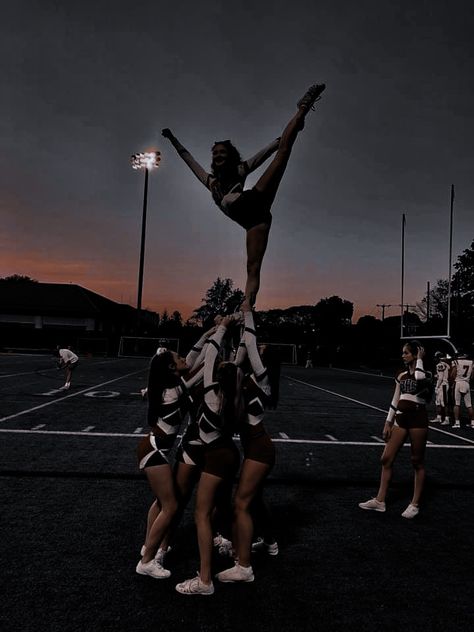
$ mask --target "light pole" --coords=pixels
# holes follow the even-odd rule
[[[140,323],[142,296],[145,247],[146,225],[147,202],[148,190],[148,176],[150,170],[158,167],[161,159],[161,155],[159,151],[154,152],[140,153],[131,155],[131,160],[132,168],[137,170],[141,169],[145,169],[145,177],[144,190],[142,220],[141,240],[139,270],[137,303],[137,329],[140,330]]]

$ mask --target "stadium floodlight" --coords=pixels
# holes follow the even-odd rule
[[[132,155],[131,160],[132,168],[137,170],[140,169],[145,169],[150,170],[158,167],[161,159],[161,152],[158,151],[154,152],[137,153]]]
[[[139,272],[138,284],[137,305],[137,329],[140,330],[140,318],[142,298],[144,258],[145,247],[146,225],[147,202],[148,190],[148,175],[150,170],[158,167],[161,160],[161,154],[158,150],[154,152],[136,153],[131,156],[131,160],[132,168],[136,170],[144,169],[145,173],[145,178],[143,204],[140,253]]]

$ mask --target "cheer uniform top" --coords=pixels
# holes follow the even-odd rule
[[[217,358],[226,329],[224,325],[220,325],[210,339],[206,350],[204,368],[204,397],[198,418],[199,438],[204,446],[203,472],[215,475],[220,478],[232,478],[238,470],[240,462],[240,455],[232,439],[233,430],[221,412],[222,399],[219,384],[213,381],[214,369]]]
[[[235,172],[229,179],[219,178],[208,172],[200,165],[183,145],[174,137],[170,140],[180,156],[204,186],[210,190],[214,201],[223,213],[247,230],[261,223],[271,223],[272,219],[270,209],[272,200],[267,200],[265,195],[254,188],[244,191],[244,186],[247,176],[261,165],[278,149],[280,138],[276,139],[266,147],[260,151],[251,158],[239,163]]]
[[[173,446],[181,424],[193,407],[193,400],[190,390],[203,379],[203,367],[187,380],[180,377],[174,387],[164,389],[160,402],[156,403],[149,399],[149,404],[147,417],[151,432],[140,443],[137,451],[140,469],[157,465],[169,464],[167,456],[169,451]],[[187,356],[186,360],[191,369],[197,367],[199,363],[200,352],[205,342],[206,335],[204,335]]]
[[[428,428],[428,417],[426,409],[427,400],[429,399],[429,383],[431,378],[431,374],[423,369],[423,359],[417,359],[415,369],[412,374],[409,369],[398,374],[395,381],[396,383],[395,392],[392,400],[387,418],[388,422],[405,429],[414,428]]]

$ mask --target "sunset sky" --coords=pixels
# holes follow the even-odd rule
[[[0,277],[22,273],[43,282],[74,282],[118,301],[136,304],[143,187],[143,174],[130,169],[130,154],[157,148],[162,152],[161,168],[150,175],[143,306],[157,311],[178,309],[187,318],[217,277],[230,277],[240,289],[245,285],[245,232],[220,212],[209,195],[159,132],[169,126],[205,169],[209,168],[211,144],[229,137],[247,158],[280,134],[309,84],[326,82],[327,90],[297,141],[273,208],[274,219],[256,309],[316,303],[322,298],[336,294],[354,303],[356,318],[364,314],[381,315],[377,304],[400,302],[400,228],[402,212],[407,215],[406,299],[410,304],[422,299],[428,283],[448,276],[449,199],[451,182],[456,186],[453,259],[474,240],[474,44],[474,8],[468,0],[345,0],[273,0],[225,2],[86,0],[16,0],[3,6],[0,37],[2,79],[0,126],[2,142],[0,177]],[[246,182],[251,186],[260,172]]]

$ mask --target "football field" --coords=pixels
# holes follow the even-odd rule
[[[438,424],[431,427],[426,459],[427,483],[419,516],[410,522],[400,516],[411,498],[413,476],[408,445],[400,451],[385,514],[361,511],[357,504],[375,494],[378,485],[382,427],[393,390],[393,377],[325,368],[283,367],[280,405],[266,415],[266,426],[277,448],[277,463],[268,482],[266,494],[274,515],[280,551],[277,557],[255,556],[255,583],[240,585],[216,583],[214,596],[186,596],[176,593],[174,584],[194,575],[198,568],[198,555],[191,501],[165,564],[172,572],[171,579],[157,580],[134,573],[144,535],[147,510],[152,499],[146,479],[138,472],[135,450],[146,429],[146,406],[139,393],[146,384],[148,360],[81,358],[70,391],[60,391],[64,376],[47,356],[1,355],[0,360],[0,411],[2,527],[2,629],[11,632],[134,631],[327,630],[468,630],[474,625],[473,608],[474,431],[466,426],[466,416],[460,431]],[[230,565],[228,560],[215,556],[215,573]]]

